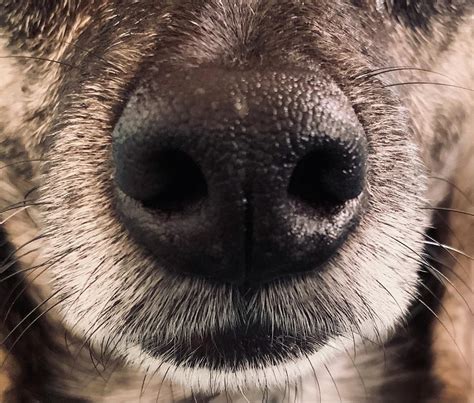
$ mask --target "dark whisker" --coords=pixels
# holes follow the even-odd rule
[[[443,273],[427,262],[424,262],[425,266],[424,267],[429,270],[427,271],[436,279],[445,287],[447,287],[446,286],[445,282],[449,284],[455,291],[464,302],[466,306],[469,310],[471,314],[474,314],[471,309],[470,305],[464,296],[448,277],[446,277]]]
[[[45,162],[48,160],[40,159],[28,159],[30,160],[25,160],[17,161],[0,166],[0,170],[1,170],[14,166],[23,164],[27,164],[33,162]]]
[[[92,56],[98,60],[100,60],[113,66],[113,64],[109,61],[100,56],[97,55],[93,50],[89,50],[69,41],[61,40],[57,40],[58,43],[62,43],[77,49],[87,55],[91,55]],[[8,36],[2,35],[0,35],[0,38],[8,38]]]
[[[18,336],[13,343],[9,346],[8,351],[4,360],[2,366],[4,366],[13,349],[27,331],[37,322],[52,310],[58,306],[66,301],[72,294],[65,297],[48,308],[32,320]],[[0,344],[4,345],[6,341],[13,333],[22,324],[27,320],[30,315],[43,306],[50,300],[60,292],[54,293],[49,297],[42,302],[36,307],[17,324],[14,328]]]
[[[92,364],[95,371],[100,378],[107,384],[108,380],[103,376],[103,372],[99,369],[97,360],[92,349],[88,349],[89,353],[90,360]]]
[[[21,325],[30,317],[37,311],[41,309],[41,307],[48,303],[51,299],[58,295],[61,291],[60,289],[52,294],[35,307],[15,326],[13,328],[5,337],[1,342],[0,345],[5,345],[5,344],[8,340]]]
[[[417,298],[417,301],[421,303],[435,318],[437,321],[443,328],[447,333],[458,351],[467,367],[471,367],[470,366],[467,360],[459,346],[454,337],[447,327],[432,308],[430,308],[428,304],[424,302],[421,298]]]
[[[170,367],[168,367],[162,377],[162,379],[158,391],[155,402],[157,403],[159,402],[159,398],[161,393],[161,390],[165,381],[167,376],[170,369]]]
[[[324,364],[324,366],[332,381],[336,390],[337,396],[338,394],[339,402],[341,403],[343,402],[341,394],[334,377],[333,376],[326,364]]]
[[[86,290],[96,282],[94,281],[98,281],[98,277],[96,275],[97,271],[101,268],[105,261],[105,259],[102,259],[100,263],[94,268],[84,283],[83,287],[80,289],[76,299],[71,303],[70,307],[77,303],[77,302]],[[68,308],[68,309],[64,314],[64,316],[67,316],[70,308]],[[95,278],[93,281],[89,281],[94,277],[95,276]],[[73,330],[72,328],[71,331]]]
[[[71,249],[69,249],[60,255],[52,258],[42,264],[40,264],[38,268],[44,267],[43,269],[25,284],[24,278],[21,278],[13,288],[9,295],[7,297],[0,311],[3,312],[6,304],[14,294],[17,288],[23,285],[18,294],[14,298],[6,312],[4,317],[4,321],[6,321],[16,303],[23,294],[29,289],[29,284],[35,283],[35,280],[45,273],[50,267],[58,261],[64,256],[70,253]],[[29,277],[36,269],[28,272],[25,278]]]
[[[404,316],[404,311],[401,307],[399,303],[395,297],[394,297],[393,293],[389,290],[378,280],[376,280],[376,281],[380,287],[382,287],[389,295],[394,302],[395,302],[399,309],[402,317]]]
[[[421,81],[409,81],[405,82],[400,82],[383,85],[383,88],[395,87],[399,86],[412,85],[429,85],[447,87],[464,90],[471,92],[474,92],[474,89],[472,89],[465,87],[457,85],[439,82]]]
[[[34,192],[37,190],[38,190],[38,186],[36,186],[32,188],[24,195],[24,201]]]
[[[424,72],[440,76],[454,81],[452,78],[446,75],[429,69],[416,67],[404,66],[395,66],[391,67],[386,67],[378,69],[373,70],[367,73],[362,74],[354,78],[357,79],[366,78],[370,78],[375,77],[381,74],[400,71],[413,71]]]
[[[31,269],[32,268],[27,268],[29,269],[15,270],[14,272],[7,276],[0,278],[0,283],[1,283],[18,274],[27,271]],[[1,267],[0,268],[0,274],[2,274],[6,272],[18,262],[14,259],[13,261]],[[21,255],[16,257],[17,261],[29,255],[30,254],[35,253],[40,251],[40,248],[36,248],[28,251]]]
[[[164,362],[161,362],[158,366],[149,377],[148,381],[144,387],[144,390],[146,390],[150,385],[153,380],[160,370],[164,364]]]
[[[60,41],[63,43],[73,47],[84,53],[86,55],[90,55],[99,60],[111,65],[111,66],[115,67],[110,61],[103,58],[104,57],[99,56],[92,51],[93,50],[89,50],[71,42],[65,41]]]
[[[47,62],[58,64],[66,67],[74,69],[78,69],[78,67],[74,65],[64,62],[44,57],[31,56],[21,55],[13,55],[9,56],[0,56],[0,59],[18,59],[33,60]]]
[[[26,242],[8,254],[2,262],[0,262],[0,268],[1,268],[8,262],[21,250],[32,243],[41,239],[45,238],[46,236],[45,234],[41,234]],[[4,271],[0,271],[1,274]]]
[[[139,403],[141,402],[145,391],[146,380],[149,373],[149,367],[147,367],[145,371],[145,373],[142,381],[141,384],[140,392],[139,397]]]
[[[451,272],[453,276],[457,278],[472,294],[473,291],[470,286],[465,279],[464,279],[457,273],[447,264],[440,259],[435,258],[431,255],[429,255],[429,259],[434,262],[440,265],[441,265]]]
[[[449,180],[445,178],[434,176],[429,176],[430,179],[434,179],[446,182],[448,184],[458,191],[460,194],[464,196],[466,200],[470,202],[472,204],[474,204],[473,200],[472,200],[466,192],[459,188],[456,184]]]
[[[95,325],[95,329],[89,328],[88,331],[87,337],[85,337],[80,347],[77,352],[75,359],[78,359],[80,355],[84,349],[90,342],[95,334],[102,329],[103,324],[107,321],[105,319],[102,323],[98,323]],[[80,320],[79,319],[76,323],[75,327]],[[103,366],[105,366],[104,364],[103,362]],[[70,330],[73,331],[73,329]],[[73,305],[72,303],[71,306]],[[82,319],[84,318],[79,318]]]
[[[442,299],[437,296],[436,293],[431,290],[427,285],[422,282],[420,282],[420,284],[434,299],[439,306],[444,312],[448,318],[452,328],[454,329],[454,322],[451,315],[450,315],[448,311],[442,302]]]
[[[25,200],[33,193],[38,190],[38,186],[36,186],[32,188],[25,194],[23,199]],[[26,214],[32,223],[35,223],[35,220],[31,217],[30,210],[25,208],[25,210]]]
[[[5,210],[0,211],[0,215],[13,210],[18,209],[29,207],[34,207],[51,204],[50,203],[42,202],[36,202],[35,200],[29,199],[31,200],[26,200],[19,202],[13,204],[4,209]]]
[[[319,398],[318,397],[319,403],[323,402],[322,401],[322,396],[320,384],[318,379],[316,371],[310,359],[307,354],[305,354],[305,358],[306,358],[312,370],[313,376],[317,385]]]
[[[429,271],[433,276],[436,279],[445,287],[446,287],[445,281],[452,287],[464,302],[470,310],[470,305],[462,293],[458,289],[451,281],[451,280],[429,263],[423,255],[414,250],[403,242],[396,238],[389,235],[388,236],[392,239],[409,250],[417,256],[419,260]],[[423,242],[426,243],[426,241]]]
[[[4,321],[8,321],[7,320],[15,306],[16,303],[26,291],[30,288],[29,284],[25,284],[24,280],[25,279],[21,278],[12,289],[12,290],[6,298],[1,311],[3,312],[7,302],[8,302],[15,293],[18,288],[21,287],[18,293],[13,299],[4,316]],[[48,267],[44,267],[33,279],[32,282],[38,278],[46,271]],[[32,272],[37,270],[33,270],[28,273],[26,277],[33,273]]]

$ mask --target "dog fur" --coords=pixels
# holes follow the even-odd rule
[[[118,0],[0,0],[0,190],[0,310],[4,363],[0,378],[3,401],[227,401],[376,401],[469,401],[472,397],[472,284],[474,172],[473,85],[474,6],[463,0],[420,1],[324,0],[309,1],[283,0],[122,1]],[[293,334],[329,333],[332,337],[313,354],[274,364],[268,362],[212,371],[206,366],[191,368],[153,359],[140,349],[141,337],[157,329],[162,340],[185,342],[191,332],[219,332],[237,324],[233,290],[204,281],[171,277],[129,238],[116,216],[112,199],[111,132],[130,88],[146,65],[163,62],[187,70],[204,65],[246,70],[303,67],[324,78],[330,77],[349,99],[369,138],[370,210],[323,274],[271,285],[260,291],[251,305],[258,316]],[[182,300],[180,309],[171,314],[176,300],[168,296]],[[304,320],[305,314],[320,325],[316,327]]]

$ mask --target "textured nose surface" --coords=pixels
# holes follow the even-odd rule
[[[136,240],[154,254],[159,265],[167,270],[202,276],[223,282],[251,285],[317,269],[337,251],[357,222],[360,212],[365,173],[366,143],[364,132],[348,101],[334,83],[307,72],[241,72],[203,68],[166,73],[154,70],[137,86],[118,121],[113,134],[113,152],[117,190],[117,208],[125,225]]]

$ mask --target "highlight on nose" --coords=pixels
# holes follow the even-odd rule
[[[367,151],[365,134],[348,100],[330,79],[322,79],[313,72],[235,71],[206,68],[197,68],[187,71],[151,72],[136,86],[113,132],[113,154],[115,173],[117,211],[132,237],[155,257],[158,267],[181,274],[204,277],[219,282],[252,286],[285,277],[323,269],[325,262],[333,256],[356,225],[363,211]]]

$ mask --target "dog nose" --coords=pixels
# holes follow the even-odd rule
[[[152,254],[159,269],[240,285],[256,285],[280,278],[323,269],[357,224],[363,209],[367,148],[365,134],[350,103],[335,83],[313,72],[232,71],[199,67],[186,71],[163,72],[157,69],[145,75],[132,93],[113,130],[113,155],[115,174],[117,212],[134,240]]]

